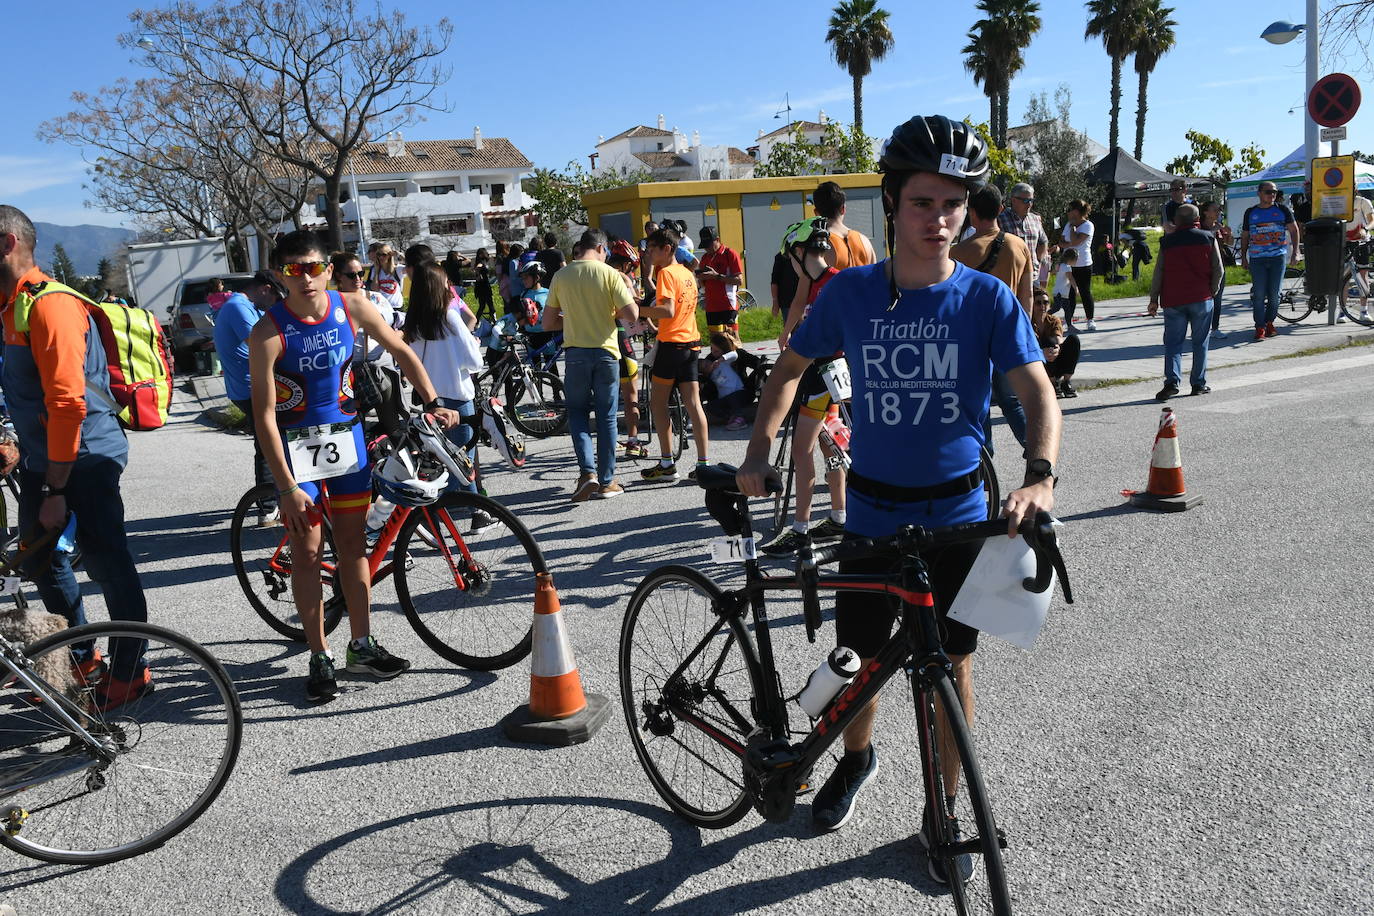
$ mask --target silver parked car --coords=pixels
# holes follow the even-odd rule
[[[215,310],[207,302],[210,286],[210,279],[183,281],[176,305],[169,308],[170,322],[170,342],[177,368],[185,371],[194,367],[194,355],[197,350],[213,349],[213,339]],[[240,291],[252,281],[254,276],[251,272],[221,275],[227,293]]]

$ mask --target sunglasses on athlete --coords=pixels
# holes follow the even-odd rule
[[[329,265],[324,261],[310,261],[306,262],[287,263],[282,266],[282,273],[289,277],[300,277],[304,276],[317,277],[321,275]]]

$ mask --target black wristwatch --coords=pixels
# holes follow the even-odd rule
[[[433,412],[441,407],[440,399],[437,397],[432,400],[424,404],[422,408],[424,412]]]
[[[65,497],[66,491],[65,487],[59,488],[44,482],[41,487],[42,498],[45,499],[52,496],[60,496]]]
[[[1055,477],[1053,464],[1049,460],[1041,458],[1027,460],[1026,473],[1029,477],[1032,475],[1043,479]]]

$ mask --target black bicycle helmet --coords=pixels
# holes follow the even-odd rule
[[[990,169],[985,144],[970,125],[962,121],[952,121],[943,115],[913,117],[898,127],[884,143],[880,155],[878,169],[884,173],[920,171],[942,174],[959,181],[971,191],[981,188],[988,180]]]

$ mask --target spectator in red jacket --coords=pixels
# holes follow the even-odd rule
[[[1159,256],[1152,281],[1149,311],[1151,317],[1157,314],[1162,303],[1164,310],[1165,384],[1155,398],[1162,403],[1180,392],[1182,347],[1191,327],[1193,345],[1193,357],[1190,378],[1192,395],[1208,394],[1211,390],[1206,381],[1206,373],[1212,301],[1222,281],[1223,270],[1214,235],[1198,228],[1199,211],[1194,204],[1180,204],[1175,213],[1175,230],[1162,238]]]

